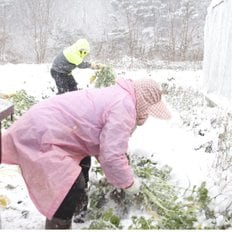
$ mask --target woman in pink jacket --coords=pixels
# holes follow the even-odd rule
[[[91,154],[98,160],[109,183],[116,187],[121,188],[133,193],[140,190],[138,184],[133,177],[133,172],[128,163],[126,155],[129,139],[135,127],[143,124],[149,115],[164,119],[169,119],[170,115],[161,99],[162,92],[156,82],[150,79],[144,79],[135,81],[119,79],[114,86],[100,89],[88,89],[80,91],[75,91],[51,97],[35,105],[16,121],[3,135],[3,153],[2,159],[4,163],[19,165],[31,198],[37,208],[46,218],[46,229],[67,229],[71,227],[71,220],[77,204],[82,200],[82,196],[85,190],[85,179],[79,162]]]

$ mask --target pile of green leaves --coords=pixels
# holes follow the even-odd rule
[[[14,113],[13,117],[15,121],[18,117],[19,117],[25,112],[33,105],[38,101],[33,96],[26,94],[28,93],[24,90],[20,90],[18,91],[8,99],[14,106]],[[11,119],[7,118],[2,121],[2,124],[5,129],[7,129],[13,122]]]
[[[199,210],[205,210],[205,208],[209,202],[208,191],[206,188],[205,183],[198,187],[194,186],[192,190],[188,190],[185,195],[180,198],[179,194],[181,190],[176,186],[171,185],[169,182],[171,171],[170,167],[165,166],[160,169],[153,163],[150,160],[142,158],[136,166],[134,166],[137,175],[143,179],[143,185],[139,202],[143,202],[146,208],[146,210],[150,216],[145,224],[144,223],[145,217],[139,217],[135,216],[132,218],[133,224],[128,228],[133,229],[195,229],[195,225],[197,221],[197,217]]]
[[[135,160],[131,159],[131,164],[134,169],[136,174],[140,179],[142,184],[140,193],[134,196],[129,196],[122,190],[115,189],[104,180],[99,182],[93,182],[91,185],[89,195],[90,200],[89,211],[87,215],[87,220],[92,221],[87,229],[218,229],[214,223],[206,226],[198,222],[198,216],[203,214],[206,219],[215,220],[214,212],[209,209],[208,206],[211,200],[210,200],[206,186],[204,182],[200,185],[184,191],[178,187],[170,184],[171,168],[167,166],[160,167],[149,159],[143,157],[138,159],[138,156]],[[102,175],[99,171],[99,167],[94,167],[92,170],[97,176]],[[128,221],[126,227],[125,225],[124,220]],[[141,215],[137,214],[141,211]]]
[[[114,71],[111,67],[107,66],[100,69],[101,70],[96,71],[95,76],[96,77],[95,86],[96,88],[107,87],[115,84],[115,80],[116,76]]]

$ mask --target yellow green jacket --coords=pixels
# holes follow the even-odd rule
[[[70,46],[65,48],[62,52],[58,54],[58,55],[54,60],[52,65],[52,69],[60,73],[67,73],[67,74],[71,73],[73,69],[77,67],[82,68],[89,68],[92,64],[88,62],[83,62],[83,59],[88,55],[90,51],[90,47],[88,41],[85,39],[79,39],[77,42]]]

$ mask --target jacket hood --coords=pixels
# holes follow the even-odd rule
[[[136,103],[136,99],[135,94],[134,84],[132,80],[130,79],[126,79],[121,77],[116,79],[116,84],[118,85],[129,93],[132,97],[134,103]]]

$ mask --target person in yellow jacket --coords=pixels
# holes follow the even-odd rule
[[[66,92],[78,90],[77,85],[77,83],[72,74],[72,70],[76,68],[76,67],[81,68],[86,68],[99,69],[103,66],[102,64],[98,64],[87,62],[84,61],[84,58],[88,55],[90,51],[90,47],[89,42],[85,39],[79,39],[72,45],[63,49],[55,58],[52,64],[51,71],[50,69],[51,75],[54,79],[58,90],[57,94],[61,94]]]

